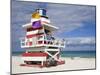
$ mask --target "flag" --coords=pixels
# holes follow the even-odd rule
[[[39,12],[40,15],[42,16],[46,16],[46,10],[44,9],[40,9]]]
[[[32,22],[32,27],[35,28],[40,28],[41,26],[41,21],[40,20],[38,21]]]
[[[39,13],[38,12],[34,12],[32,15],[32,18],[39,19],[40,17]]]

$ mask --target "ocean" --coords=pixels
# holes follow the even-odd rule
[[[74,57],[87,58],[95,58],[96,56],[96,51],[61,51],[60,55],[62,56],[60,57]],[[25,52],[23,51],[13,51],[12,54],[12,56],[18,56],[22,54],[23,53]]]
[[[62,57],[74,57],[87,58],[95,58],[96,56],[96,51],[62,51],[61,54]]]

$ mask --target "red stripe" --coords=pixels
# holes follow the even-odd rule
[[[24,53],[21,55],[26,57],[27,56],[47,56],[49,54],[46,53],[36,52],[34,53]]]
[[[38,30],[43,29],[43,27],[37,28],[29,27],[31,28],[27,28],[27,33],[29,31]]]
[[[28,38],[31,38],[35,36],[39,36],[45,33],[40,33],[38,34],[33,34],[25,36]]]

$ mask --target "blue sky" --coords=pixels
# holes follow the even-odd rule
[[[33,13],[36,8],[45,8],[47,10],[47,14],[49,17],[51,21],[51,24],[60,28],[59,29],[55,34],[54,32],[54,36],[58,37],[59,38],[64,38],[68,41],[67,42],[66,50],[83,50],[81,49],[88,50],[95,50],[95,37],[96,33],[95,30],[96,26],[95,21],[95,13],[96,15],[95,10],[96,10],[95,6],[88,6],[78,5],[62,4],[47,3],[31,2],[22,2],[14,0],[12,0],[12,6],[11,10],[12,8],[11,17],[11,39],[12,39],[11,43],[12,47],[11,47],[15,52],[15,50],[19,51],[23,49],[20,48],[20,39],[19,41],[20,37],[21,37],[25,36],[25,32],[23,28],[22,27],[23,24],[29,23],[31,18],[31,14]]]

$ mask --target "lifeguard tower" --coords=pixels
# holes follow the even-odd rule
[[[44,9],[36,9],[34,13],[33,13],[31,18],[31,22],[26,24],[22,26],[26,32],[26,36],[22,38],[21,39],[21,48],[24,48],[26,50],[25,53],[22,54],[22,58],[24,62],[23,66],[24,65],[31,66],[35,66],[37,65],[41,67],[55,66],[57,65],[64,64],[65,62],[64,60],[60,59],[60,53],[61,49],[65,47],[65,41],[63,39],[59,39],[55,38],[52,34],[53,32],[58,30],[58,27],[51,25],[50,20],[47,15],[46,12],[46,10]]]

